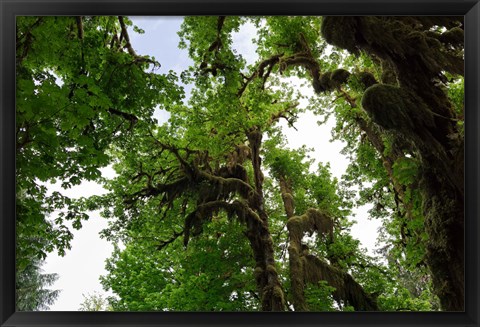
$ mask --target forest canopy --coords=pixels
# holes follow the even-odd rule
[[[71,247],[74,229],[81,229],[90,212],[97,209],[110,224],[100,235],[116,246],[106,263],[107,275],[100,277],[103,288],[113,292],[112,298],[89,298],[81,310],[155,311],[463,311],[465,290],[464,271],[464,17],[294,16],[250,17],[226,16],[186,16],[179,31],[179,48],[187,50],[193,64],[179,74],[156,60],[152,55],[137,53],[128,33],[144,33],[127,17],[18,17],[16,29],[16,234],[17,310],[35,310],[49,306],[59,293],[44,289],[58,277],[40,272],[41,263],[49,253],[65,254]],[[306,112],[314,113],[320,126],[333,118],[332,140],[344,141],[342,152],[350,162],[342,178],[333,177],[329,165],[313,161],[309,147],[290,148],[282,124],[295,128],[299,117]],[[376,239],[383,245],[376,254],[366,253],[351,233],[353,210],[365,204],[371,205],[368,215],[382,224]],[[47,185],[59,181],[65,190],[89,180],[101,184],[108,193],[76,200],[58,192],[49,193]],[[233,44],[233,35],[247,24],[255,27],[256,62],[248,63]],[[101,169],[109,167],[115,171],[113,179],[102,176]],[[168,112],[168,120],[158,121],[158,111]]]

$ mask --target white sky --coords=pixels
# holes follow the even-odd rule
[[[90,219],[83,223],[83,227],[79,231],[73,230],[74,236],[71,248],[63,258],[53,254],[49,254],[43,267],[44,273],[55,273],[59,274],[59,280],[50,288],[62,290],[55,304],[49,307],[53,311],[77,311],[84,299],[82,294],[86,295],[96,293],[107,294],[102,288],[99,281],[99,276],[107,274],[104,268],[105,261],[110,255],[113,249],[113,245],[100,238],[98,233],[107,226],[106,220],[100,217],[98,212],[90,213]],[[176,33],[182,21],[182,17],[131,17],[135,25],[145,30],[145,34],[139,35],[130,31],[131,42],[137,53],[154,56],[161,64],[160,73],[165,73],[172,69],[179,73],[191,64],[186,51],[177,49],[179,38]],[[284,129],[290,148],[298,148],[304,144],[309,148],[316,149],[311,155],[317,162],[330,163],[332,175],[340,179],[348,164],[347,159],[338,152],[345,146],[340,141],[329,142],[331,137],[330,132],[334,123],[331,119],[327,124],[318,127],[317,119],[310,111],[300,116],[295,126],[297,130],[290,128],[283,124]],[[371,254],[375,246],[377,230],[380,225],[379,221],[367,219],[367,208],[363,207],[356,211],[357,215],[355,219],[358,223],[352,227],[352,235],[361,241]],[[244,56],[248,63],[253,63],[257,58],[252,40],[255,34],[255,28],[251,25],[247,25],[234,35],[234,46],[240,54]],[[86,196],[105,193],[102,187],[94,183],[88,182],[68,190],[62,190],[58,185],[52,187],[52,191],[57,190],[68,196],[75,197]],[[157,112],[157,118],[163,122],[167,117],[165,113]],[[108,177],[114,173],[108,168],[101,171]],[[312,88],[306,88],[304,93],[312,93]]]

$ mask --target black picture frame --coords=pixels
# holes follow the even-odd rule
[[[355,326],[359,325],[396,326],[479,326],[479,247],[478,236],[480,232],[478,223],[480,198],[479,193],[479,128],[480,80],[479,62],[480,48],[480,5],[477,0],[365,0],[284,0],[278,1],[256,0],[143,0],[139,1],[87,0],[0,0],[0,77],[0,126],[0,183],[1,187],[0,206],[0,322],[1,326],[170,326],[229,326]],[[465,121],[466,141],[465,145],[466,227],[465,231],[466,241],[466,312],[407,313],[352,312],[348,313],[205,313],[75,312],[15,312],[15,152],[15,19],[17,15],[219,15],[465,15]]]

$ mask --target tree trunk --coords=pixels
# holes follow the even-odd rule
[[[304,296],[304,289],[305,283],[303,262],[301,259],[301,241],[296,239],[295,240],[291,239],[288,249],[291,286],[292,300],[295,311],[301,312],[302,311],[309,311],[309,309]],[[293,193],[291,187],[291,181],[286,179],[284,176],[280,176],[279,180],[281,195],[284,205],[285,211],[287,216],[287,220],[294,216],[294,208]]]
[[[454,187],[445,182],[435,171],[434,167],[426,166],[421,183],[421,188],[423,195],[423,208],[425,219],[425,226],[429,237],[427,248],[426,261],[431,271],[434,290],[440,300],[442,309],[448,311],[464,311],[465,286],[464,275],[464,225],[464,217],[463,198]]]
[[[283,292],[276,267],[274,255],[273,242],[269,229],[268,222],[268,216],[265,211],[264,207],[263,186],[263,174],[261,170],[261,163],[260,150],[262,138],[262,134],[258,129],[254,128],[247,135],[250,144],[254,176],[255,192],[249,198],[249,205],[258,215],[261,222],[254,222],[248,226],[247,235],[254,254],[256,265],[254,272],[258,290],[261,299],[262,311],[285,311],[286,306]]]
[[[447,95],[435,82],[441,78],[444,71],[463,76],[463,58],[442,50],[439,42],[432,39],[424,32],[434,25],[450,28],[456,26],[463,17],[390,17],[325,17],[322,25],[322,34],[328,42],[353,52],[361,50],[388,63],[394,68],[401,88],[410,91],[423,100],[435,117],[434,128],[419,128],[406,135],[419,151],[422,159],[422,179],[419,187],[422,195],[426,230],[429,236],[426,261],[431,271],[435,294],[440,298],[442,309],[446,311],[464,311],[464,198],[463,141],[453,142],[450,138],[455,132],[455,115]],[[441,144],[442,150],[430,148],[425,140],[425,135],[431,136],[431,144]],[[411,19],[418,20],[414,25],[406,21]],[[439,47],[428,46],[434,43]]]
[[[335,288],[332,295],[337,302],[343,301],[345,304],[352,305],[357,311],[378,311],[376,300],[364,291],[362,286],[355,281],[351,275],[315,256],[308,253],[308,247],[301,243],[303,236],[307,233],[317,232],[319,237],[328,236],[330,243],[333,238],[333,224],[332,219],[321,212],[311,208],[302,216],[294,216],[294,203],[292,194],[291,181],[283,176],[279,176],[279,182],[283,201],[288,220],[287,227],[289,231],[290,242],[288,250],[289,254],[291,290],[295,311],[311,311],[305,299],[305,286],[308,282],[314,285],[321,281],[325,281],[331,286]]]

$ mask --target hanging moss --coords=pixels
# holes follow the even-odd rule
[[[328,91],[332,91],[339,88],[342,85],[347,83],[350,73],[346,70],[342,69],[338,69],[331,72],[326,72],[320,75],[318,79],[313,78],[312,82],[314,88],[317,93]],[[312,76],[313,77],[313,73]]]
[[[358,37],[357,41],[363,49],[373,53],[383,59],[388,59],[382,57],[382,52],[385,47],[390,53],[405,59],[407,53],[413,53],[414,50],[402,41],[402,36],[407,35],[412,31],[412,27],[400,21],[392,18],[386,17],[366,16],[359,18],[359,27],[356,32]]]
[[[388,84],[396,86],[398,86],[397,74],[396,73],[393,66],[392,66],[390,62],[383,60],[381,62],[382,73],[381,78],[381,82],[384,84]]]
[[[185,219],[184,232],[184,245],[187,246],[190,238],[190,235],[195,236],[199,235],[203,229],[203,225],[208,222],[221,211],[226,213],[229,218],[237,217],[239,221],[246,224],[248,229],[254,229],[259,232],[266,229],[265,225],[256,212],[255,212],[240,200],[236,200],[231,203],[221,200],[216,200],[204,203],[199,203],[194,211],[188,214]],[[263,242],[267,245],[272,245],[271,237]]]
[[[222,198],[225,199],[229,198],[232,194],[236,193],[240,194],[243,198],[247,198],[250,193],[253,189],[248,183],[241,179],[245,177],[246,172],[243,167],[239,167],[235,166],[235,170],[232,169],[233,174],[226,173],[226,176],[236,176],[232,177],[225,178],[217,176],[200,171],[197,172],[197,181],[200,182],[204,181],[208,182],[211,188],[212,188],[211,192],[215,192],[218,198]]]
[[[343,16],[345,17],[335,16],[328,16],[323,18],[321,29],[321,33],[327,42],[338,47],[346,49],[352,53],[357,54],[359,53],[359,49],[357,47],[357,43],[355,37],[355,32],[358,27],[357,18],[355,17]]]
[[[464,30],[459,27],[455,27],[449,30],[448,30],[440,35],[439,40],[444,43],[449,44],[453,46],[463,46],[464,42]]]
[[[388,85],[377,84],[368,88],[363,95],[361,103],[363,108],[369,115],[374,122],[379,125],[388,130],[393,129],[407,128],[409,132],[413,127],[413,125],[409,118],[408,113],[409,108],[406,108],[402,96],[400,88]]]
[[[327,17],[321,31],[328,42],[357,54],[359,50],[380,59],[389,69],[383,68],[382,84],[370,86],[364,93],[362,100],[362,106],[373,121],[384,129],[392,131],[409,143],[412,150],[418,152],[421,158],[421,171],[428,176],[419,188],[423,192],[424,210],[429,241],[427,252],[427,260],[432,276],[435,292],[440,298],[444,310],[460,311],[464,310],[463,250],[464,238],[462,226],[463,216],[463,161],[463,156],[456,156],[456,148],[461,147],[450,139],[455,130],[454,114],[451,103],[442,87],[442,83],[448,83],[445,73],[464,75],[463,40],[463,17],[442,16],[394,17],[369,17],[350,17],[350,23],[342,27],[342,19],[335,17]],[[343,28],[350,30],[344,39],[339,33]],[[388,71],[394,71],[397,82],[387,74]],[[442,33],[442,26],[448,29]]]
[[[330,234],[328,235],[333,236],[333,222],[330,217],[316,209],[310,208],[304,215],[291,217],[287,222],[287,227],[289,231],[291,238],[295,240],[299,244],[305,233],[312,233],[317,230],[320,235]]]
[[[434,118],[430,110],[422,100],[416,97],[410,92],[395,86],[383,84],[377,84],[368,88],[365,92],[362,98],[362,106],[366,111],[375,123],[388,130],[395,130],[402,133],[404,136],[411,137],[415,135],[414,131],[435,126]]]
[[[426,79],[430,79],[434,76],[441,74],[444,70],[454,74],[463,75],[463,57],[452,53],[435,37],[430,37],[431,31],[428,31],[431,22],[440,23],[433,25],[444,26],[452,30],[450,38],[448,32],[444,38],[451,39],[459,40],[461,35],[458,19],[454,17],[444,18],[435,17],[423,19],[391,17],[364,16],[366,17],[325,17],[322,26],[322,34],[327,42],[336,46],[346,49],[355,54],[362,50],[398,65],[408,64],[419,72],[426,68],[428,72],[423,72]],[[424,29],[423,25],[429,27]]]
[[[320,83],[323,89],[326,90],[330,91],[331,90],[334,88],[331,82],[331,80],[332,72],[326,72],[320,76]]]
[[[337,69],[333,71],[331,75],[331,83],[335,88],[347,83],[348,80],[351,74],[346,70],[344,69]]]
[[[431,112],[429,107],[418,97],[411,92],[402,88],[384,84],[377,84],[367,89],[364,94],[362,100],[362,106],[374,122],[385,129],[397,132],[411,144],[413,150],[419,151],[424,165],[429,162],[436,163],[437,174],[445,176],[445,182],[455,186],[463,195],[463,179],[458,177],[463,175],[461,171],[456,171],[449,166],[449,162],[451,154],[446,151],[444,144],[445,135],[437,127],[435,118],[437,115]],[[439,117],[442,122],[447,118]]]
[[[304,263],[305,281],[308,283],[316,284],[320,281],[325,280],[331,286],[335,288],[333,296],[336,301],[344,301],[347,305],[351,305],[358,311],[377,311],[379,310],[375,299],[364,291],[362,286],[355,281],[350,275],[334,267],[312,255],[308,255],[301,258]]]
[[[365,71],[363,71],[358,73],[357,72],[356,76],[358,79],[363,85],[365,90],[371,86],[372,86],[378,83],[375,78],[374,75],[369,72]]]
[[[201,234],[202,230],[203,220],[207,217],[202,217],[198,215],[197,211],[195,211],[191,213],[185,218],[184,231],[184,246],[186,247],[188,244],[190,240],[190,235],[196,236],[200,234]]]
[[[462,26],[463,18],[462,16],[416,16],[409,19],[414,19],[419,23],[421,28],[425,30],[429,29],[435,26],[442,26],[448,28],[452,28],[456,26]],[[402,19],[400,16],[398,19]]]
[[[217,174],[219,177],[228,178],[236,178],[247,183],[248,183],[248,174],[244,166],[243,166],[239,164],[235,164],[237,165],[229,166],[223,166],[219,168]]]

